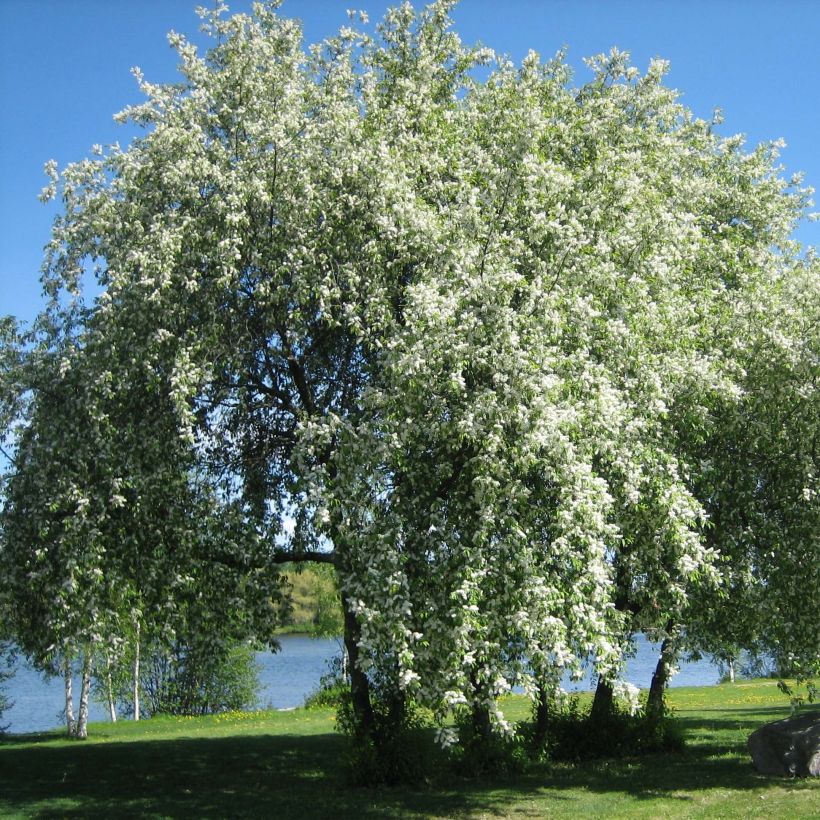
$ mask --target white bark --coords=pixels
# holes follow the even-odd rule
[[[73,687],[71,661],[69,656],[66,655],[63,662],[63,668],[65,695],[65,712],[67,732],[69,736],[74,736],[75,732],[75,722],[73,704]]]
[[[140,623],[137,619],[136,624],[135,647],[134,652],[133,675],[133,696],[134,720],[139,722],[140,718],[139,682],[140,672]]]
[[[87,730],[90,686],[91,682],[91,654],[87,649],[83,655],[82,678],[78,718],[75,735],[79,739],[87,739]]]
[[[116,708],[113,691],[113,687],[111,671],[111,662],[110,655],[106,652],[106,678],[107,698],[110,718],[111,722],[117,722],[117,717]]]

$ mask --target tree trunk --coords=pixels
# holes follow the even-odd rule
[[[67,734],[72,738],[75,734],[75,721],[73,705],[73,689],[72,670],[70,657],[66,655],[63,662],[64,687],[65,691],[65,711]]]
[[[735,661],[733,657],[729,657],[727,661],[727,665],[729,680],[730,683],[735,684]]]
[[[612,682],[599,676],[589,718],[594,722],[605,721],[613,715],[614,691]],[[619,590],[614,601],[615,611],[622,613],[630,613],[633,617],[636,611],[628,593],[631,583],[630,574],[620,562],[615,569],[617,582],[615,587]],[[632,635],[630,626],[630,632],[622,638],[620,642],[622,647]]]
[[[86,739],[88,718],[89,698],[91,679],[91,654],[87,649],[83,654],[82,677],[80,699],[78,715],[75,736],[80,739]]]
[[[612,714],[613,707],[614,693],[613,687],[611,683],[603,678],[599,677],[595,693],[590,715],[594,722],[607,718]]]
[[[347,649],[343,643],[342,647],[341,666],[341,675],[343,680],[348,680],[349,674],[349,661]]]
[[[647,718],[650,723],[657,724],[663,718],[665,710],[664,699],[664,693],[670,677],[670,670],[674,662],[676,654],[676,642],[672,626],[667,629],[667,635],[662,642],[660,655],[651,682],[646,709]]]
[[[351,699],[355,724],[355,733],[358,738],[373,737],[375,729],[375,719],[371,701],[369,682],[367,676],[359,667],[359,647],[360,629],[355,613],[351,610],[350,603],[345,594],[341,591],[341,601],[344,614],[344,645],[350,682]],[[277,564],[287,561],[324,563],[333,565],[339,574],[341,561],[338,545],[344,542],[336,533],[333,539],[338,548],[333,552],[304,551],[300,553],[280,553],[273,559]]]
[[[135,624],[135,638],[134,657],[132,674],[133,680],[133,718],[136,722],[140,720],[140,623],[138,618]]]
[[[490,719],[489,710],[485,705],[479,704],[474,704],[472,712],[473,729],[476,737],[483,741],[488,740],[492,734],[492,727]]]
[[[485,705],[486,701],[479,683],[477,674],[474,669],[470,676],[470,680],[472,693],[472,727],[474,734],[474,738],[481,743],[488,741],[492,735],[492,726],[490,718],[489,708]]]
[[[117,721],[117,716],[113,688],[111,669],[111,660],[110,655],[107,651],[106,656],[106,690],[109,713],[109,716],[112,723]]]
[[[547,740],[549,724],[549,693],[545,684],[539,684],[538,687],[533,740],[535,748],[539,750],[543,748]]]
[[[356,736],[361,738],[372,736],[375,728],[375,721],[370,696],[369,682],[366,675],[359,667],[359,650],[358,643],[360,635],[360,629],[355,613],[351,610],[349,600],[342,593],[342,603],[344,611],[344,644],[348,659],[348,666],[350,678],[351,695],[355,724],[355,730]]]

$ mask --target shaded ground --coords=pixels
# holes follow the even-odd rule
[[[760,724],[783,716],[789,710],[770,704],[721,708],[711,703],[687,703],[685,693],[679,700],[678,718],[689,740],[686,751],[626,760],[606,760],[574,765],[541,765],[514,779],[470,781],[451,777],[439,783],[377,791],[351,788],[344,783],[345,740],[333,732],[330,712],[259,715],[255,721],[240,717],[185,721],[168,719],[133,725],[99,726],[89,742],[67,742],[55,735],[21,736],[0,741],[0,815],[47,817],[275,817],[279,818],[488,817],[820,817],[820,782],[765,779],[755,773],[745,752],[745,738]],[[510,711],[524,711],[524,705],[515,703]]]

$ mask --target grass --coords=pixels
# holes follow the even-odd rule
[[[412,788],[373,790],[350,788],[344,780],[345,739],[333,731],[334,719],[330,710],[241,713],[204,718],[156,718],[142,723],[92,724],[89,741],[68,741],[57,733],[11,736],[0,739],[0,815],[4,817],[121,817],[432,818],[719,818],[815,818],[820,816],[820,781],[771,779],[755,774],[745,748],[746,736],[760,724],[788,715],[786,700],[771,681],[671,690],[670,701],[687,739],[685,751],[623,760],[602,760],[580,764],[538,764],[513,779],[461,780],[453,776]],[[511,697],[506,704],[508,715],[524,720],[529,710],[523,698]]]

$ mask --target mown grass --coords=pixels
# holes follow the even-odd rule
[[[711,818],[815,818],[820,816],[820,781],[767,779],[754,772],[744,746],[749,733],[764,722],[786,716],[790,709],[772,681],[754,681],[722,686],[671,690],[670,702],[688,742],[685,751],[622,760],[606,759],[578,764],[537,764],[515,778],[468,780],[447,774],[416,786],[376,790],[350,788],[345,781],[346,742],[335,730],[330,710],[242,713],[206,718],[156,718],[142,723],[93,724],[89,741],[68,741],[56,733],[13,736],[0,740],[0,815],[7,817],[109,817],[444,818],[670,818],[674,817]],[[528,709],[522,697],[507,702],[507,712],[516,719],[526,719]]]

